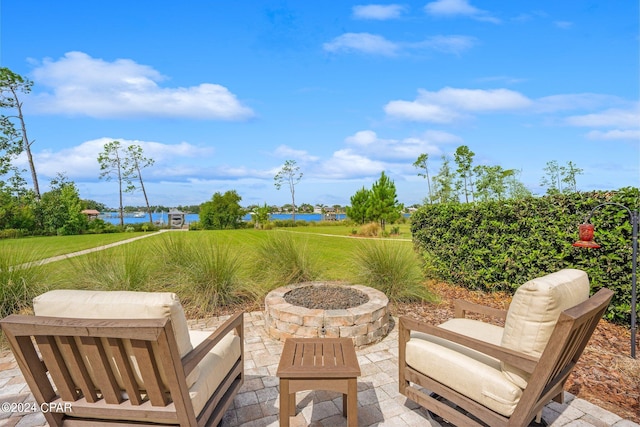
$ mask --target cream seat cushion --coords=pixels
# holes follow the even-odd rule
[[[563,270],[530,280],[517,289],[508,310],[501,345],[508,348],[537,357],[541,357],[561,312],[585,301],[589,298],[590,287],[587,274],[583,271],[575,269],[563,269]],[[502,369],[506,377],[524,389],[528,383],[529,375],[516,367],[503,363]]]
[[[200,374],[197,380],[189,389],[190,396],[195,413],[198,414],[201,412],[208,400],[231,370],[236,362],[241,356],[241,341],[239,337],[233,333],[229,333],[205,356],[199,364],[200,370]],[[192,345],[195,347],[211,335],[212,331],[197,331],[189,330]]]
[[[510,416],[513,412],[522,395],[522,390],[510,380],[503,375],[500,364],[498,360],[466,347],[427,334],[412,332],[406,347],[406,361],[408,365],[427,376],[505,416]],[[466,318],[456,318],[443,323],[439,327],[493,344],[500,345],[503,333],[502,327]]]
[[[183,357],[194,348],[190,340],[190,336],[184,311],[176,294],[167,292],[100,291],[80,290],[53,290],[38,296],[33,300],[35,316],[45,316],[69,318],[102,319],[145,319],[170,317],[180,357]],[[143,385],[139,370],[130,345],[125,344],[125,351],[133,361],[135,378],[139,386]],[[199,378],[201,367],[200,363],[187,378],[187,387],[191,387]],[[166,377],[160,364],[160,373],[163,380],[166,385]],[[119,385],[123,388],[123,383],[119,375],[115,375]],[[118,372],[115,363],[109,354],[114,371]],[[105,345],[106,351],[110,352],[110,347]],[[93,374],[90,369],[89,373],[93,380]]]

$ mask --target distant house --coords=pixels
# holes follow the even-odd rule
[[[93,220],[98,218],[100,214],[100,212],[96,210],[92,209],[86,209],[81,211],[82,214],[86,215],[89,220]]]
[[[172,228],[182,228],[185,224],[185,213],[173,208],[169,210],[168,217],[168,223],[171,229]]]

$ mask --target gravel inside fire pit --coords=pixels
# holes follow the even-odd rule
[[[366,294],[358,290],[349,287],[337,286],[304,286],[290,290],[284,296],[285,301],[293,305],[303,307],[309,309],[321,309],[325,310],[344,309],[352,308],[366,303],[370,300]]]

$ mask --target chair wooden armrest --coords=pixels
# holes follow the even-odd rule
[[[237,334],[240,338],[242,347],[244,340],[244,331],[243,312],[240,312],[233,315],[221,325],[208,337],[190,352],[182,358],[182,363],[186,377],[188,376],[198,364],[220,340],[233,330],[235,329]]]
[[[539,358],[486,342],[473,338],[442,328],[438,327],[404,316],[400,317],[399,332],[399,344],[401,349],[405,348],[406,343],[409,339],[411,331],[421,332],[444,339],[469,348],[495,358],[506,363],[513,365],[531,374],[539,362]]]
[[[463,300],[454,300],[454,309],[455,311],[454,316],[457,318],[465,318],[467,313],[475,313],[489,316],[504,320],[506,319],[507,314],[507,310],[499,309]]]

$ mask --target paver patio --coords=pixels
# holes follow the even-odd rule
[[[430,418],[428,412],[398,393],[398,343],[396,326],[383,341],[356,351],[363,376],[358,378],[358,426],[437,426],[441,425]],[[258,311],[245,314],[245,346],[246,360],[244,385],[222,422],[222,426],[278,426],[279,392],[276,372],[283,346],[282,342],[268,337],[264,327],[264,314]],[[543,418],[551,427],[640,427],[637,423],[622,418],[595,405],[566,393],[565,404],[550,403],[543,409]],[[346,426],[346,420],[342,415],[342,395],[334,392],[314,391],[297,393],[297,415],[291,418],[290,426]],[[6,403],[33,402],[33,398],[12,355],[7,353],[0,355],[0,408]],[[0,426],[36,427],[46,425],[44,418],[40,412],[17,414],[0,409]],[[189,322],[192,329],[212,330],[226,318],[222,317]]]

